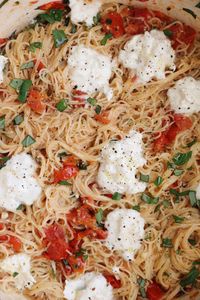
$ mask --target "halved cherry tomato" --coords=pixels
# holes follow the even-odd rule
[[[106,274],[104,274],[104,276],[109,284],[115,289],[119,289],[121,286],[121,280],[117,279],[116,279],[114,275]]]
[[[164,293],[162,289],[160,287],[156,282],[154,282],[150,284],[149,285],[147,289],[147,296],[149,300],[161,300],[164,295]]]
[[[13,247],[13,249],[15,252],[19,252],[21,250],[22,244],[21,242],[17,237],[13,236],[6,234],[8,235],[4,235],[0,236],[0,242],[5,242]]]
[[[101,19],[102,28],[103,26],[103,31],[106,33],[110,33],[116,38],[120,37],[121,36],[125,33],[124,27],[123,20],[122,16],[119,13],[115,12],[111,12],[107,14]]]
[[[9,40],[5,38],[0,38],[0,47],[4,46],[7,42]]]
[[[33,61],[35,65],[38,63],[37,69],[38,72],[45,68],[45,65],[40,61],[38,62],[37,59],[34,59]]]
[[[76,165],[76,160],[74,156],[71,155],[67,157],[67,158],[63,163],[64,166],[68,166],[75,167]]]
[[[59,183],[60,181],[67,180],[71,178],[76,177],[76,174],[77,176],[79,170],[77,166],[76,165],[76,161],[74,157],[73,156],[69,156],[64,162],[64,166],[63,168],[59,170],[55,170],[54,173],[54,183]]]
[[[110,122],[110,120],[108,118],[108,112],[105,111],[99,114],[96,114],[95,116],[95,120],[105,125],[109,124]]]
[[[42,5],[39,7],[38,8],[38,9],[43,10],[58,9],[65,9],[65,5],[61,2],[63,1],[52,1],[54,2],[50,2],[46,4]]]
[[[73,209],[68,215],[67,213],[67,218],[68,222],[77,226],[84,226],[87,228],[96,228],[96,221],[94,217],[95,216],[92,216],[90,209],[88,205],[84,205],[79,208],[75,209]]]
[[[178,23],[177,24],[173,24],[167,28],[172,32],[172,36],[170,38],[173,42],[173,48],[176,49],[181,43],[181,42],[186,44],[187,45],[191,45],[194,43],[196,36],[197,33],[196,32],[193,28],[187,25]]]
[[[38,91],[33,88],[32,88],[29,93],[27,100],[27,103],[30,108],[35,112],[40,114],[43,113],[46,107],[46,105],[41,101],[44,100],[44,95],[42,94]]]
[[[54,224],[44,229],[45,234],[46,236],[44,242],[44,243],[47,247],[47,249],[44,256],[52,260],[58,261],[64,259],[66,259],[69,255],[69,246],[67,242],[65,240],[65,234],[64,230],[61,225],[57,224]]]
[[[139,20],[135,19],[137,20],[133,20],[135,21],[130,23],[125,27],[125,31],[127,34],[134,35],[135,35],[143,33],[147,30],[148,30],[148,28],[145,23],[141,20],[137,19]]]
[[[72,269],[73,272],[78,273],[82,273],[84,270],[85,263],[84,262],[82,258],[83,257],[77,257],[74,255],[70,255],[72,256],[69,256],[67,260],[69,264]]]
[[[174,122],[166,131],[162,132],[159,138],[154,141],[153,146],[154,151],[160,152],[160,151],[164,150],[164,148],[172,143],[175,139],[177,135],[181,132],[191,128],[192,127],[192,123],[191,119],[186,116],[184,116],[180,114],[175,114],[174,117]]]

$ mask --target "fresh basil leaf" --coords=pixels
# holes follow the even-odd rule
[[[73,24],[72,23],[71,33],[73,34],[77,32],[77,25]]]
[[[194,246],[198,243],[193,239],[188,239],[188,242],[193,246]]]
[[[188,13],[195,19],[197,18],[197,16],[192,10],[187,8],[183,8],[184,11]]]
[[[75,252],[75,256],[77,257],[81,257],[82,255],[86,253],[86,249],[81,248],[79,251]]]
[[[6,129],[5,128],[5,116],[6,115],[0,117],[0,130]]]
[[[174,169],[172,170],[176,169],[176,165],[174,164],[175,163],[167,162],[167,168],[170,169]]]
[[[59,181],[59,185],[69,186],[73,185],[66,180],[61,180],[63,181]]]
[[[97,105],[95,109],[96,114],[100,114],[102,109],[100,105]]]
[[[89,97],[87,100],[87,101],[90,105],[95,106],[97,102],[98,101],[94,98]]]
[[[27,135],[22,142],[22,145],[25,147],[27,147],[35,143],[37,141],[29,135]]]
[[[61,112],[65,111],[68,107],[69,101],[68,99],[63,99],[59,101],[56,105],[57,110]]]
[[[112,199],[117,201],[121,200],[122,195],[120,193],[116,192],[115,192],[112,197]]]
[[[196,191],[189,191],[189,195],[190,203],[192,207],[197,205],[197,202]]]
[[[63,157],[68,156],[67,152],[65,151],[61,152],[58,154],[58,157],[62,158]]]
[[[100,13],[97,13],[97,15],[93,17],[93,26],[94,26],[98,25],[99,21],[100,23],[101,17]]]
[[[197,278],[199,277],[200,273],[197,268],[193,267],[189,273],[180,281],[180,284],[183,288],[189,285],[194,285],[192,284],[196,283]]]
[[[11,80],[9,84],[9,86],[16,90],[19,90],[21,86],[22,85],[24,80],[22,79],[16,79],[18,78]]]
[[[190,151],[186,153],[178,153],[174,156],[173,161],[175,165],[179,166],[183,165],[189,161],[191,159],[192,155],[192,151]]]
[[[174,174],[175,176],[179,176],[183,174],[184,172],[184,170],[174,170]]]
[[[60,22],[62,20],[63,12],[62,10],[58,9],[52,9],[49,11],[49,15],[55,20],[53,21],[57,21]]]
[[[19,275],[19,273],[18,272],[14,272],[13,275],[13,277],[15,277]]]
[[[149,181],[149,175],[145,175],[141,173],[140,176],[140,181],[148,183]]]
[[[20,102],[25,103],[29,92],[29,88],[30,89],[32,85],[32,81],[30,80],[24,80],[19,90],[19,94],[18,99]]]
[[[1,169],[5,166],[6,162],[11,158],[8,157],[4,157],[0,158],[0,169]]]
[[[165,208],[168,208],[170,206],[170,202],[167,200],[163,200],[163,202],[162,203]]]
[[[194,139],[189,143],[185,146],[190,147],[191,147],[197,142],[197,138]]]
[[[172,194],[178,197],[190,195],[189,194],[190,191],[189,190],[182,192],[178,192],[178,191],[174,189],[170,189],[170,194]]]
[[[37,19],[38,19],[38,21],[43,23],[47,22],[47,23],[51,24],[55,23],[55,21],[53,17],[48,14],[44,13],[42,14],[40,14]]]
[[[32,68],[34,67],[34,62],[32,61],[25,63],[21,65],[20,69],[22,70]]]
[[[102,39],[100,43],[102,44],[100,45],[106,45],[107,41],[112,38],[112,34],[110,33],[109,33],[105,35],[103,39]]]
[[[160,176],[158,176],[156,180],[155,179],[154,183],[157,187],[161,185],[163,181],[163,178]]]
[[[162,247],[167,248],[173,248],[172,240],[168,238],[164,238],[162,241]]]
[[[140,278],[137,280],[139,287],[139,291],[142,298],[146,298],[147,297],[145,288],[146,282],[146,280],[142,278]]]
[[[144,193],[142,195],[142,200],[148,204],[157,204],[159,200],[159,198],[153,198]]]
[[[164,32],[164,34],[168,37],[172,37],[173,36],[173,32],[171,30],[167,29],[166,29],[162,31]]]
[[[183,217],[181,217],[174,215],[173,216],[175,223],[182,223],[183,222],[185,218]]]
[[[140,205],[136,205],[132,207],[132,209],[137,211],[140,212]]]
[[[89,256],[87,255],[83,255],[83,260],[86,261],[87,260]]]
[[[40,42],[34,42],[30,44],[29,49],[31,52],[35,53],[36,49],[41,49],[42,47],[42,43]]]
[[[96,220],[98,224],[101,224],[103,219],[103,212],[104,214],[103,209],[100,208],[96,214],[95,213]]]
[[[79,161],[77,164],[77,166],[79,169],[80,170],[87,170],[88,164],[82,161]]]
[[[24,120],[24,116],[21,114],[20,114],[16,116],[13,121],[14,123],[14,125],[20,125]]]
[[[64,31],[65,30],[61,30],[55,29],[52,31],[54,42],[54,46],[57,48],[64,44],[64,43],[68,41],[68,39]]]
[[[17,210],[23,210],[25,207],[25,205],[21,204],[17,207],[16,211]]]

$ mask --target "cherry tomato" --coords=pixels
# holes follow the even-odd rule
[[[35,112],[40,114],[43,113],[46,107],[46,105],[42,102],[44,99],[44,95],[42,94],[38,91],[33,88],[32,88],[29,93],[27,100],[27,103],[30,108]]]
[[[38,63],[37,59],[34,59],[33,61],[36,66],[37,63],[37,70],[38,72],[45,68],[45,66],[40,60]]]
[[[155,282],[154,282],[150,284],[149,285],[147,289],[147,296],[149,300],[161,300],[164,295],[164,293],[157,283]]]
[[[108,112],[105,111],[99,114],[96,114],[95,116],[95,120],[105,125],[109,124],[110,122],[110,120],[108,118]]]
[[[0,236],[0,242],[5,242],[13,247],[13,250],[16,252],[20,252],[22,245],[21,241],[17,238],[18,237],[13,236],[6,234],[8,235],[4,235]]]
[[[105,33],[110,33],[116,38],[121,37],[125,32],[124,28],[123,19],[121,15],[119,13],[115,12],[111,12],[103,16],[103,17],[101,21],[102,26]]]
[[[65,5],[61,2],[63,1],[53,1],[46,4],[42,5],[37,9],[43,10],[58,9],[65,9]]]
[[[62,181],[70,179],[74,177],[78,174],[78,167],[74,166],[64,166],[63,168],[59,170],[55,170],[54,173],[54,183],[58,183]]]
[[[181,24],[177,23],[179,24],[173,24],[167,28],[172,32],[172,36],[170,38],[173,42],[173,48],[176,49],[181,43],[182,42],[186,44],[187,45],[191,45],[194,43],[196,36],[197,33],[196,32],[193,28],[187,25]]]
[[[116,279],[115,276],[107,274],[104,274],[104,276],[109,284],[115,289],[119,289],[121,286],[121,280]]]

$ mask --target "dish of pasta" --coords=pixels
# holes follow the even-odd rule
[[[124,1],[75,0],[63,1],[11,1],[0,1],[0,19],[5,19],[0,30],[0,299],[83,300],[147,300],[200,299],[200,117],[200,43],[198,29],[185,22],[170,15],[171,6],[166,7],[169,14],[159,9],[153,9],[145,5],[149,1],[138,1],[139,5]],[[200,10],[200,3],[196,3],[195,10],[184,6],[183,13],[197,21],[196,10]]]

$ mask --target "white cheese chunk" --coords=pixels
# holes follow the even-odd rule
[[[146,162],[143,156],[142,145],[142,134],[132,130],[127,137],[119,141],[112,141],[102,149],[101,158],[101,162],[97,177],[97,181],[100,187],[101,187],[112,193],[118,192],[123,193],[133,194],[144,191],[146,187],[146,183],[139,181],[136,177],[137,168],[143,166]]]
[[[162,31],[153,30],[150,32],[146,32],[143,34],[136,35],[131,38],[131,40],[126,43],[123,50],[121,50],[119,56],[119,60],[123,65],[125,67],[130,69],[137,77],[138,83],[146,83],[154,79],[161,80],[165,78],[165,72],[166,68],[173,70],[177,67],[174,65],[175,57],[175,52],[172,47],[169,39],[165,35]]]
[[[66,283],[64,291],[64,297],[68,300],[103,300],[101,299],[109,300],[113,300],[113,289],[111,285],[107,283],[106,279],[105,278],[102,274],[99,274],[94,272],[90,272],[80,276],[79,278],[71,280],[66,280]]]
[[[200,111],[200,80],[196,80],[192,77],[186,77],[177,81],[174,87],[170,88],[167,93],[171,107],[176,113],[187,114],[191,114],[196,113]]]
[[[71,54],[68,59],[69,73],[71,79],[74,86],[76,85],[79,90],[86,93],[91,94],[98,91],[105,93],[108,99],[111,99],[113,94],[111,89],[109,87],[109,80],[111,76],[112,72],[112,63],[110,58],[102,54],[91,48],[85,47],[84,45],[80,45],[72,48]]]
[[[5,209],[9,211],[16,211],[17,207],[21,204],[31,205],[35,201],[40,198],[42,190],[38,182],[34,176],[37,167],[35,162],[30,155],[25,153],[21,153],[12,157],[0,171],[0,207]]]
[[[92,26],[94,22],[93,21],[93,17],[96,16],[101,6],[101,0],[70,0],[69,2],[69,6],[71,9],[71,17],[72,23],[74,23],[76,24],[80,22],[85,22],[88,26]]]
[[[199,184],[196,189],[196,196],[199,201],[200,199],[200,184]]]
[[[15,285],[18,290],[22,290],[26,288],[30,288],[35,282],[34,278],[31,274],[31,261],[30,257],[26,254],[20,254],[22,253],[14,255],[13,255],[4,259],[4,260],[0,262],[0,268],[5,272],[10,274],[14,279]]]
[[[144,220],[141,216],[140,213],[132,209],[116,209],[108,214],[106,219],[105,226],[108,231],[108,236],[105,242],[108,248],[112,250],[116,250],[120,252],[122,256],[125,260],[133,260],[136,252],[141,246],[141,241],[144,237],[144,224],[145,224]]]
[[[8,59],[5,57],[1,55],[0,56],[0,85],[3,81],[3,71],[7,62],[8,62]]]

